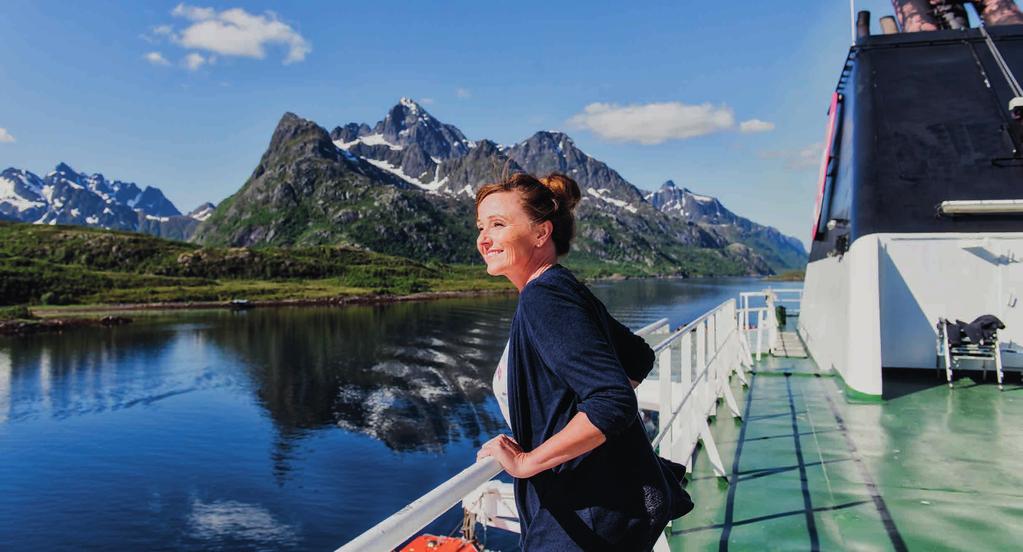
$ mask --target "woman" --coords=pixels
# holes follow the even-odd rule
[[[678,481],[681,477],[653,453],[639,415],[634,388],[651,370],[654,354],[645,342],[611,317],[604,306],[568,270],[557,264],[557,257],[568,253],[574,230],[573,210],[581,195],[575,181],[557,173],[540,180],[526,174],[515,174],[505,181],[484,186],[477,192],[478,251],[486,262],[488,274],[506,276],[520,292],[507,350],[496,382],[506,381],[509,423],[515,438],[501,435],[484,445],[477,457],[494,457],[515,480],[515,493],[521,527],[521,547],[528,552],[580,550],[650,551],[668,521],[692,508]],[[499,398],[504,394],[499,382],[494,388]]]

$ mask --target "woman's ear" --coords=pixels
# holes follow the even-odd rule
[[[553,231],[553,223],[550,221],[545,221],[535,226],[536,247],[542,247],[547,241],[551,239]]]

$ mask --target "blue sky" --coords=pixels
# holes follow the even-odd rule
[[[654,189],[667,178],[698,192],[718,196],[731,210],[806,241],[816,186],[818,146],[823,136],[827,103],[850,43],[848,1],[652,2],[193,2],[68,2],[5,0],[0,27],[0,168],[12,166],[44,174],[62,160],[79,170],[158,187],[185,212],[206,200],[218,202],[238,189],[255,167],[281,114],[290,110],[327,128],[352,121],[373,124],[402,96],[414,97],[439,119],[457,126],[471,139],[489,138],[506,145],[548,128],[567,131],[582,150],[608,163],[641,189]],[[857,1],[857,9],[871,9],[874,29],[879,16],[891,13],[888,0]]]

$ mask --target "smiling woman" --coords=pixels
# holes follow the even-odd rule
[[[574,231],[573,209],[580,199],[579,185],[565,175],[554,174],[542,179],[518,173],[507,180],[482,187],[477,194],[477,246],[490,274],[506,276],[521,292],[507,347],[496,371],[494,389],[514,436],[500,435],[484,444],[477,457],[494,457],[514,479],[523,550],[651,550],[669,520],[688,512],[693,505],[680,485],[681,468],[655,456],[638,415],[638,405],[633,389],[652,369],[654,354],[648,345],[611,316],[603,304],[565,268],[557,264],[557,257],[568,252]]]

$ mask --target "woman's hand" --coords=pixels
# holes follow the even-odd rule
[[[487,457],[494,457],[507,473],[518,479],[529,478],[545,470],[554,468],[596,448],[607,441],[605,435],[590,422],[586,412],[577,412],[565,427],[531,452],[525,452],[513,438],[502,434],[487,442],[477,454],[477,460]]]
[[[485,443],[477,455],[477,460],[488,457],[493,457],[510,476],[520,479],[525,479],[537,474],[540,470],[535,467],[531,461],[530,453],[524,452],[518,443],[512,437],[502,434]]]

